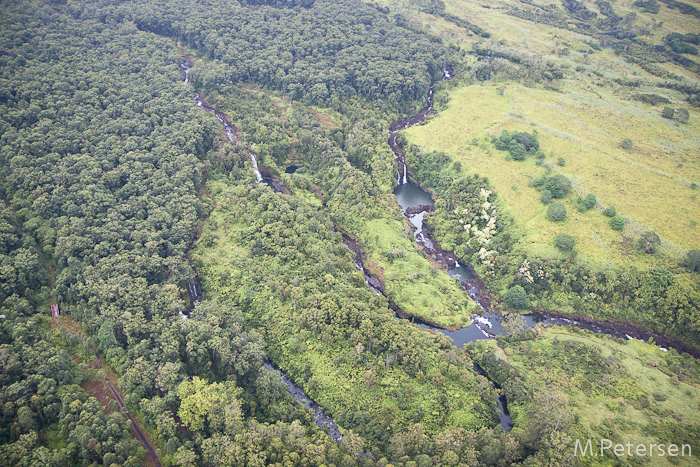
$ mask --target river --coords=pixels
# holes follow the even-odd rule
[[[314,409],[314,418],[316,425],[327,432],[331,438],[338,442],[342,441],[340,430],[333,418],[325,414],[324,409],[314,401],[281,370],[268,361],[264,363],[266,369],[280,376],[281,380],[287,385],[288,391],[297,401],[309,409]],[[226,115],[218,111],[205,101],[201,94],[197,93],[194,95],[197,106],[208,112],[213,113],[220,122],[228,140],[231,143],[239,142],[238,136],[239,132],[229,121]],[[249,147],[245,147],[251,158],[252,167],[258,182],[263,182],[278,192],[284,193],[289,192],[282,183],[271,176],[264,178],[258,165],[257,155]],[[187,319],[191,310],[202,298],[202,291],[198,276],[195,276],[187,286],[190,302],[190,306],[185,313],[179,313],[183,319]],[[190,58],[185,56],[181,65],[181,71],[184,85],[189,82],[189,74],[195,63]],[[198,243],[200,231],[198,231],[188,251]]]

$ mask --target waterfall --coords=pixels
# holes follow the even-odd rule
[[[397,169],[397,185],[401,185],[402,183],[401,178],[400,165],[399,165]],[[399,159],[399,164],[400,164],[400,160]]]
[[[188,83],[188,79],[189,69],[185,69],[185,76],[184,83],[186,84]]]
[[[459,268],[460,266],[458,262],[458,261],[455,260],[455,268]]]
[[[263,179],[259,170],[258,167],[257,161],[255,155],[251,152],[251,157],[252,163],[256,177],[258,182],[261,182]]]
[[[405,161],[404,163],[404,167],[403,180],[403,184],[407,184],[407,167]]]

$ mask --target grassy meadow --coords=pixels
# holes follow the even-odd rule
[[[489,178],[505,207],[514,218],[524,237],[523,245],[532,253],[545,257],[559,254],[551,242],[558,233],[568,233],[576,238],[579,258],[604,266],[635,265],[646,268],[660,260],[633,254],[629,239],[646,230],[654,230],[662,239],[664,257],[678,260],[687,250],[700,248],[700,190],[696,189],[700,181],[700,112],[686,103],[680,92],[653,86],[662,81],[614,54],[611,50],[593,51],[583,42],[592,38],[574,32],[524,20],[504,13],[505,3],[488,1],[477,3],[451,0],[446,3],[446,11],[468,19],[491,33],[491,39],[484,39],[439,18],[428,15],[421,16],[433,31],[469,50],[476,44],[499,46],[545,61],[552,61],[563,69],[566,78],[550,86],[524,86],[517,82],[465,83],[442,92],[450,93],[447,107],[425,124],[403,132],[409,142],[427,150],[444,150],[466,168]],[[650,30],[645,39],[659,44],[668,32],[686,32],[697,28],[697,19],[662,6],[658,15],[643,13],[628,0],[614,5],[617,15],[637,12],[636,26]],[[546,206],[539,201],[540,192],[528,186],[529,181],[546,172],[566,174],[573,182],[573,191],[564,201],[569,216],[564,223],[553,223],[546,219]],[[506,160],[507,152],[495,150],[489,137],[500,134],[503,130],[537,132],[541,150],[548,156],[539,168],[532,157],[520,162]],[[637,93],[657,94],[669,99],[673,108],[687,108],[691,118],[686,125],[660,117],[664,104],[653,106],[630,98]],[[601,211],[612,205],[627,222],[623,233],[612,231]],[[583,213],[576,211],[576,197],[595,194],[599,202],[594,210]],[[698,77],[675,64],[658,64],[668,70],[698,81]],[[637,79],[643,84],[637,88],[624,87],[612,81],[616,78],[624,80]],[[619,145],[628,137],[633,143],[632,149],[624,149]],[[565,166],[556,164],[559,157],[565,158]],[[592,11],[599,12],[594,4],[585,4]],[[595,52],[590,54],[579,53],[583,49]]]
[[[491,348],[513,367],[526,388],[544,387],[564,394],[567,408],[577,420],[576,427],[583,444],[590,437],[600,449],[595,440],[602,438],[611,439],[615,443],[625,444],[629,441],[634,444],[691,443],[693,458],[648,457],[648,465],[657,466],[680,465],[695,465],[698,448],[697,430],[700,426],[700,369],[691,356],[681,357],[672,350],[665,352],[658,346],[637,340],[621,341],[587,332],[574,332],[565,328],[555,327],[540,330],[540,337],[536,340],[506,344],[502,350],[494,339],[481,344]],[[616,465],[611,457],[607,459],[589,459],[583,465]],[[572,351],[575,347],[577,354],[590,354],[585,365],[578,365]],[[524,413],[524,407],[516,406],[511,410],[516,424]]]

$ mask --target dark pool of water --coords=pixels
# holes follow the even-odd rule
[[[296,172],[296,171],[299,167],[295,165],[291,165],[287,167],[286,166],[285,173],[291,174]]]
[[[403,211],[405,211],[408,207],[418,205],[432,204],[433,202],[431,195],[417,186],[409,183],[410,184],[405,184],[399,185],[394,189],[394,193],[397,197],[397,199]]]

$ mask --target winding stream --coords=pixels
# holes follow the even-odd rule
[[[282,381],[287,385],[289,393],[300,403],[309,409],[314,409],[314,420],[317,426],[327,431],[331,438],[338,442],[342,442],[342,436],[337,425],[334,421],[332,417],[326,415],[321,407],[307,395],[296,385],[292,381],[286,374],[270,362],[265,362],[264,365],[267,369],[280,375]]]
[[[339,428],[332,417],[325,414],[323,409],[314,401],[281,370],[268,361],[264,363],[266,369],[279,375],[282,381],[287,385],[288,391],[297,401],[306,407],[314,410],[314,420],[317,426],[324,430],[337,442],[342,442],[342,436]],[[195,93],[195,99],[197,106],[215,115],[221,124],[230,143],[238,142],[239,130],[230,124],[225,114],[218,111],[206,102],[199,93]],[[258,166],[256,154],[250,149],[246,147],[246,151],[250,154],[252,166],[258,182],[263,182],[278,192],[287,193],[286,187],[277,180],[271,178],[264,178]],[[184,313],[180,311],[180,316],[184,319],[189,318],[189,312],[195,304],[203,299],[201,285],[196,275],[187,286],[190,302],[190,308]],[[187,84],[190,70],[194,67],[194,62],[189,58],[185,56],[181,65],[181,71],[183,79],[183,83]],[[197,236],[191,244],[190,249],[196,245],[198,241]]]

